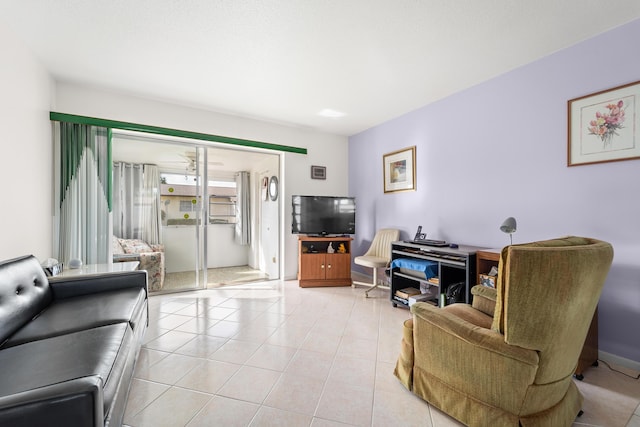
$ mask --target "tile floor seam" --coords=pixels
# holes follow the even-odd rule
[[[155,398],[142,408],[132,415],[130,417],[132,420],[154,402],[157,400],[168,391],[171,387],[166,387],[168,388],[161,393]],[[147,380],[139,379],[138,377],[138,380],[145,381],[152,383],[157,384],[164,386],[166,384],[163,384]]]
[[[335,365],[338,353],[337,348],[332,356],[331,365],[323,381],[323,388],[313,413],[312,424],[314,418],[318,417],[319,418],[317,414],[324,396],[327,391],[327,386],[329,382],[329,378],[332,370]],[[331,421],[340,423],[341,421],[325,418],[320,419],[325,419]],[[341,338],[342,341],[342,335]]]
[[[313,415],[312,422],[313,424],[313,418],[318,418],[318,411],[325,396],[327,392],[327,386],[329,383],[329,378],[331,377],[331,373],[336,364],[336,361],[338,357],[340,347],[345,339],[343,330],[340,334],[340,339],[338,344],[335,350],[332,355],[331,365],[326,376],[324,378],[322,391],[318,400],[315,407]],[[336,422],[340,423],[342,421],[331,418],[321,418],[332,422]],[[314,326],[320,323],[320,318],[317,318]]]
[[[198,417],[200,413],[202,413],[205,409],[213,400],[216,396],[217,395],[212,395],[208,401],[184,424],[184,427],[188,427],[191,422]]]

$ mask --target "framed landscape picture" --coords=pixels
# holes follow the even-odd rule
[[[383,155],[383,165],[384,193],[404,191],[414,191],[416,188],[416,165],[415,160],[416,146],[411,147]]]
[[[640,81],[628,84],[574,99],[568,101],[568,166],[572,166],[635,159],[640,158],[640,148],[638,138],[640,130],[640,116],[637,111],[640,94]]]

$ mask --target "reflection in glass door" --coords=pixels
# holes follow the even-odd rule
[[[205,221],[207,208],[203,192],[207,190],[202,184],[206,178],[206,155],[202,147],[181,145],[174,148],[182,151],[182,156],[188,161],[184,173],[167,172],[161,173],[161,186],[162,194],[161,198],[163,221],[163,243],[165,247],[166,285],[163,290],[172,291],[203,289],[206,285],[206,260],[205,253],[206,229],[203,225]]]
[[[196,228],[195,233],[197,252],[195,259],[196,261],[195,267],[196,275],[195,287],[199,289],[205,289],[207,285],[207,237],[208,211],[209,207],[208,200],[208,186],[205,184],[208,182],[207,151],[203,146],[195,147],[196,153],[196,173],[197,215]]]

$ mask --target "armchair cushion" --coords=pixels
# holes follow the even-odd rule
[[[471,292],[473,297],[472,305],[474,309],[478,310],[485,314],[489,316],[493,319],[496,304],[497,292],[495,288],[490,288],[485,286],[477,285],[471,288]]]
[[[128,288],[106,292],[59,299],[2,344],[4,349],[29,342],[62,335],[66,335],[89,328],[95,328],[107,325],[129,322],[133,328],[138,327],[135,323],[140,321],[139,316],[144,310],[146,302],[146,293],[144,289],[136,288]],[[106,299],[110,300],[109,305],[100,303]]]
[[[132,253],[138,253],[153,252],[152,248],[145,242],[141,240],[137,239],[119,239],[119,243],[120,243],[125,253],[131,254]]]
[[[461,303],[455,303],[442,308],[449,313],[456,316],[461,319],[463,319],[472,324],[490,330],[493,318],[489,315],[467,304]]]

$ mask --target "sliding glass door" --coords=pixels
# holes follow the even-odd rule
[[[158,171],[153,176],[158,193],[158,200],[160,224],[159,231],[159,244],[153,248],[160,251],[164,270],[156,273],[161,277],[155,278],[156,283],[150,290],[160,292],[172,292],[186,290],[202,289],[206,287],[206,220],[207,216],[206,187],[201,184],[207,180],[206,150],[194,144],[167,142],[146,136],[121,132],[115,132],[112,143],[114,164],[128,165],[134,169]],[[132,200],[123,199],[124,210],[136,211],[141,208],[140,204]],[[114,191],[118,192],[119,181],[114,179]],[[144,174],[139,181],[152,179]],[[114,227],[114,231],[124,233]],[[147,222],[146,216],[141,221]]]
[[[50,117],[54,124],[55,168],[54,255],[62,261],[78,260],[88,264],[112,263],[122,255],[138,256],[153,277],[151,290],[159,292],[233,285],[253,281],[279,278],[282,262],[281,199],[267,192],[266,183],[282,177],[279,162],[284,152],[306,154],[307,150],[302,148],[138,124],[51,112]],[[145,189],[133,189],[133,197],[125,192],[118,211],[112,208],[115,198],[112,180],[116,162],[122,163],[121,171],[136,173],[131,182],[144,182]],[[247,173],[250,185],[242,185],[250,201],[239,204],[238,194],[243,193],[236,178]],[[140,240],[142,244],[133,244],[119,240]],[[229,278],[227,269],[234,269],[234,278]],[[146,217],[135,218],[141,210]]]

